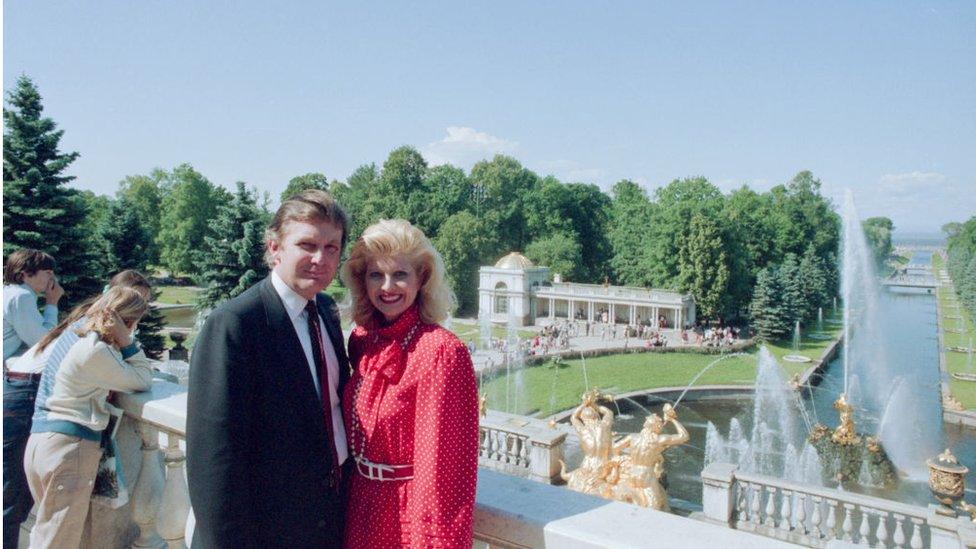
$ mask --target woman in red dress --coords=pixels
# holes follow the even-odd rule
[[[356,471],[351,480],[345,537],[346,547],[471,547],[473,536],[472,524],[477,474],[478,430],[477,392],[472,362],[467,348],[455,335],[437,324],[448,317],[454,299],[445,278],[442,258],[421,231],[404,220],[382,220],[366,229],[353,246],[340,276],[352,294],[355,329],[349,339],[350,362],[354,370],[342,399],[347,436]]]

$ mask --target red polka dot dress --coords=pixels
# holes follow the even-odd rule
[[[470,549],[473,537],[473,513],[477,477],[478,407],[474,371],[468,350],[454,334],[439,326],[422,322],[415,305],[388,327],[356,327],[349,341],[350,360],[355,370],[345,389],[342,404],[351,453],[377,464],[413,467],[396,467],[393,477],[413,475],[413,479],[387,480],[369,479],[358,471],[352,473],[344,544],[351,548],[430,547],[454,547]],[[373,468],[373,475],[390,476]]]

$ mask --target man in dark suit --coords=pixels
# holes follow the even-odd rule
[[[194,548],[340,547],[343,533],[344,468],[349,453],[338,399],[349,373],[335,302],[320,292],[333,281],[346,238],[348,218],[327,192],[309,189],[286,200],[277,211],[265,235],[271,276],[214,310],[196,340],[191,361],[187,415],[187,471],[190,495],[196,521],[192,544]]]

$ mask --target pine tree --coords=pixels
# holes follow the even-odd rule
[[[3,167],[3,256],[21,248],[35,248],[51,254],[58,262],[57,274],[67,293],[60,307],[66,309],[101,290],[104,271],[97,258],[91,237],[83,228],[87,212],[84,201],[77,191],[66,186],[75,177],[62,174],[78,156],[77,152],[61,153],[58,148],[63,132],[51,118],[42,117],[43,108],[39,92],[29,77],[21,76],[6,98],[10,108],[4,108],[3,115],[5,129],[3,139],[4,158]]]
[[[160,310],[155,306],[150,306],[149,310],[144,317],[140,320],[138,328],[137,338],[142,348],[147,356],[157,360],[161,358],[165,345],[165,337],[162,332],[165,325],[165,320]],[[153,302],[157,301],[161,291],[157,290],[153,292],[152,299]]]
[[[254,194],[249,191],[243,182],[237,182],[237,191],[229,203],[220,206],[217,217],[210,222],[209,229],[212,236],[205,237],[205,253],[202,268],[202,280],[205,288],[198,303],[200,309],[212,308],[223,301],[236,296],[266,276],[268,269],[264,261],[263,222]]]
[[[757,276],[757,282],[752,300],[749,307],[751,319],[760,340],[765,341],[771,341],[784,337],[789,331],[790,321],[782,306],[782,288],[780,284],[780,278],[774,267],[767,267],[759,272]]]
[[[816,255],[816,251],[812,245],[807,248],[799,264],[799,274],[805,301],[809,308],[807,317],[811,319],[818,307],[825,305],[829,301],[828,282],[828,274],[822,259]]]
[[[724,314],[728,307],[728,286],[730,278],[729,262],[724,249],[723,237],[718,226],[715,222],[701,214],[696,214],[692,217],[689,238],[679,246],[679,277],[681,290],[693,294],[702,317],[711,318]]]
[[[137,211],[123,198],[112,203],[108,212],[98,229],[99,237],[105,247],[104,259],[111,273],[127,269],[132,269],[144,271],[151,258],[152,250],[152,242],[150,233],[143,225]]]
[[[782,288],[782,310],[791,326],[795,321],[807,318],[809,309],[802,283],[799,264],[794,254],[788,253],[783,262],[777,270],[780,287]]]

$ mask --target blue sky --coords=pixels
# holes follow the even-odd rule
[[[30,75],[41,89],[47,113],[65,130],[61,148],[82,153],[71,169],[77,187],[111,195],[122,177],[188,162],[214,182],[228,187],[240,179],[277,195],[292,176],[316,170],[343,180],[361,163],[382,163],[389,151],[402,144],[415,145],[431,163],[450,162],[468,169],[477,160],[501,151],[541,174],[608,187],[626,177],[651,190],[676,178],[702,174],[726,191],[745,183],[762,191],[807,168],[822,180],[825,194],[840,202],[844,187],[853,189],[861,216],[888,215],[902,231],[936,231],[944,223],[976,215],[976,2],[533,2],[519,1],[415,3],[60,1],[7,0],[3,9],[3,78],[6,91],[21,73]]]

